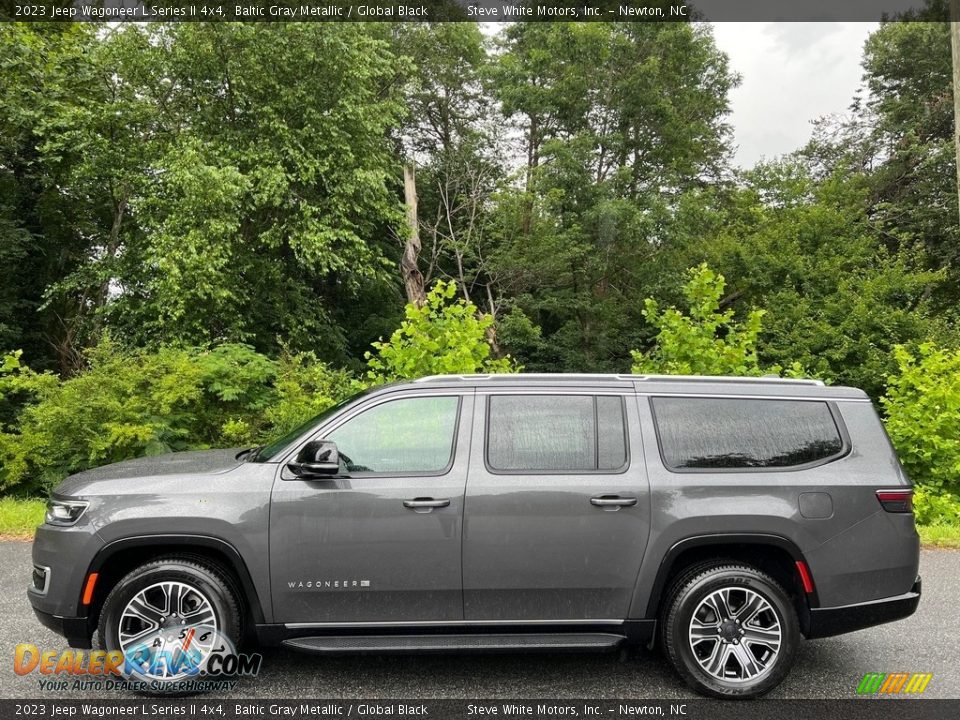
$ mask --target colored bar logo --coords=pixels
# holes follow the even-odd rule
[[[864,675],[856,690],[857,695],[894,694],[919,694],[924,692],[933,676],[929,673],[912,673],[900,672],[898,673],[868,673]]]

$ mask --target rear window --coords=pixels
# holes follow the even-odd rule
[[[659,397],[651,399],[663,461],[668,468],[676,470],[719,469],[789,468],[828,461],[844,453],[845,443],[830,407],[827,402],[751,399],[675,398]]]
[[[627,462],[623,399],[617,396],[563,395],[492,395],[488,402],[488,425],[486,455],[488,468],[497,472],[596,472],[621,470]]]

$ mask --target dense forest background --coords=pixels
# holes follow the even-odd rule
[[[818,120],[806,147],[746,170],[732,166],[728,94],[740,81],[714,43],[709,24],[513,24],[488,37],[474,24],[159,24],[98,28],[87,24],[0,25],[0,350],[6,351],[0,391],[0,487],[44,487],[68,471],[132,454],[261,437],[354,390],[361,379],[385,378],[382,345],[437,348],[434,328],[458,297],[484,349],[478,363],[546,372],[625,372],[657,354],[670,306],[697,311],[718,340],[747,326],[755,368],[789,368],[867,390],[878,401],[927,357],[945,364],[958,397],[960,254],[947,2],[932,0],[919,22],[884,22],[863,48],[863,86],[845,115]],[[403,179],[415,165],[417,233],[411,233]],[[411,283],[427,292],[441,281],[429,304],[410,292]]]

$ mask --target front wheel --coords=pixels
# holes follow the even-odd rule
[[[145,683],[149,692],[178,692],[185,681],[198,679],[204,672],[211,653],[233,652],[240,635],[240,610],[229,580],[214,566],[192,558],[172,557],[158,559],[138,567],[119,581],[106,598],[99,621],[99,636],[102,649],[123,651],[125,662],[124,673],[128,679]]]
[[[715,563],[699,567],[679,580],[672,587],[662,624],[662,641],[671,663],[687,683],[700,693],[714,697],[747,699],[764,694],[780,683],[793,665],[800,640],[799,623],[790,598],[775,580],[753,567],[737,563]]]

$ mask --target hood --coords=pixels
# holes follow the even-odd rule
[[[87,470],[70,476],[54,489],[54,494],[62,496],[78,496],[103,493],[134,492],[148,484],[173,480],[172,476],[181,479],[227,472],[244,463],[236,457],[242,448],[224,449],[170,453],[127,460]]]

